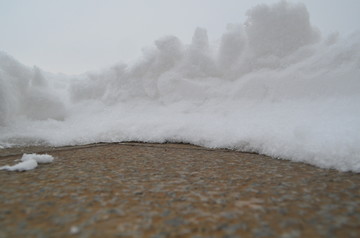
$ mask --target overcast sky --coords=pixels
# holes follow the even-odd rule
[[[261,3],[268,3],[279,2],[276,0],[0,0],[0,50],[9,54],[28,66],[36,65],[46,71],[73,74],[107,67],[117,62],[126,62],[140,57],[142,47],[153,45],[153,41],[164,35],[175,35],[186,43],[190,42],[194,29],[198,26],[208,29],[210,41],[217,41],[225,30],[227,23],[243,23],[246,19],[245,13],[251,7]],[[360,0],[306,0],[292,1],[288,2],[304,2],[308,9],[312,24],[318,27],[325,35],[338,30],[343,36],[360,29]]]

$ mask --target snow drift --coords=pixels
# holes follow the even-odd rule
[[[214,148],[228,148],[261,153],[276,157],[309,163],[325,168],[334,168],[339,170],[360,172],[360,47],[360,37],[358,33],[343,39],[340,35],[321,36],[320,30],[311,25],[306,7],[302,4],[293,4],[283,1],[273,5],[258,5],[247,12],[247,21],[243,24],[230,24],[219,41],[210,43],[205,29],[196,28],[191,44],[185,44],[174,36],[166,36],[155,41],[154,46],[144,50],[142,59],[133,65],[118,64],[106,70],[89,73],[75,77],[48,74],[37,68],[28,68],[4,53],[0,53],[0,146],[4,147],[20,145],[45,144],[57,146],[82,144],[98,142],[139,141],[152,142],[186,142]]]

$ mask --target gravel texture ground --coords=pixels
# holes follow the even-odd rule
[[[23,172],[0,171],[0,237],[157,237],[277,237],[286,238],[309,237],[360,237],[360,174],[346,173],[318,168],[305,164],[276,159],[261,155],[225,150],[214,150],[190,145],[176,144],[159,144],[122,143],[118,144],[99,144],[84,146],[53,148],[38,147],[6,149],[0,150],[0,165],[11,164],[24,153],[47,153],[56,157],[52,164],[40,165],[34,170]]]

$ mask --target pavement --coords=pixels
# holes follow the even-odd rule
[[[48,147],[28,147],[0,149],[0,166],[16,164],[15,160],[21,158],[22,153],[48,153],[56,158],[52,164],[42,164],[34,170],[23,172],[0,171],[0,237],[125,237],[277,237],[286,238],[309,237],[360,237],[360,174],[319,168],[310,165],[272,158],[263,155],[227,150],[211,149],[185,144],[116,143],[54,148]]]

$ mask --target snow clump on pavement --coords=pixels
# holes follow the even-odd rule
[[[21,159],[20,158],[21,162],[12,166],[7,165],[0,167],[0,170],[17,171],[26,171],[34,169],[38,166],[38,163],[52,163],[54,159],[54,157],[50,155],[46,154],[37,154],[33,153],[35,154],[23,154],[22,158]]]

